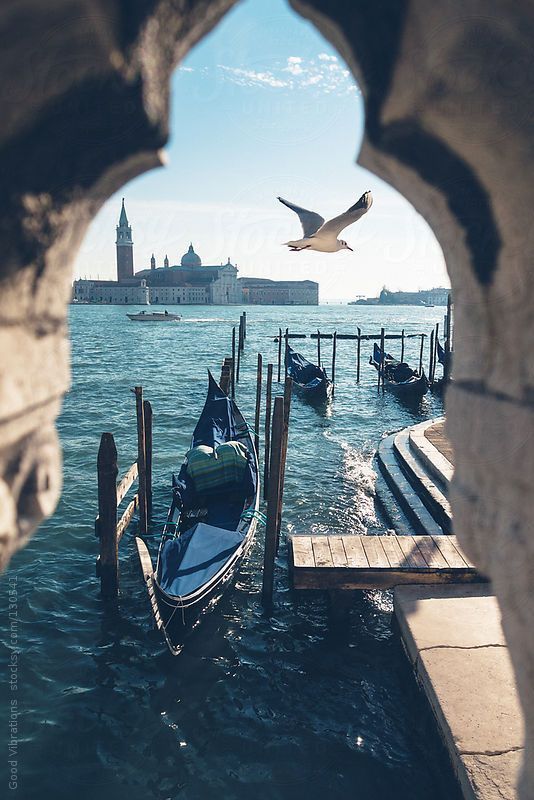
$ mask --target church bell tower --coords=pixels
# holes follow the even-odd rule
[[[117,237],[116,241],[117,259],[117,278],[119,283],[127,279],[133,278],[133,250],[132,229],[128,222],[124,204],[124,199],[123,197],[121,211],[119,220],[119,224],[116,228]]]

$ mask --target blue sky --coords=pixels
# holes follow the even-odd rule
[[[233,9],[176,70],[172,81],[171,139],[166,149],[167,165],[133,180],[106,203],[92,224],[75,264],[75,276],[115,278],[115,231],[123,195],[133,232],[135,269],[147,268],[152,251],[160,267],[167,252],[171,264],[177,263],[191,241],[205,264],[216,264],[230,257],[242,274],[279,279],[317,279],[322,300],[345,299],[376,294],[384,284],[393,289],[416,289],[449,284],[441,250],[425,221],[397,192],[354,162],[361,144],[364,114],[361,94],[342,59],[311,25],[295,14],[282,0],[246,0]],[[372,189],[375,203],[365,218],[341,234],[355,250],[332,254],[290,253],[280,243],[301,236],[298,218],[275,199],[278,195],[330,217],[349,207],[367,189]]]

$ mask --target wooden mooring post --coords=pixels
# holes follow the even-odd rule
[[[423,363],[424,341],[426,336],[426,334],[421,334],[420,352],[419,361],[419,375],[423,374],[422,373]]]
[[[279,330],[278,341],[278,375],[277,380],[279,384],[281,380],[281,363],[282,341],[282,329],[280,326]]]
[[[150,401],[144,399],[143,404],[144,417],[145,437],[145,465],[146,481],[145,485],[146,497],[147,520],[151,519],[152,511],[152,451],[153,447],[152,438],[153,418],[152,407]]]
[[[280,471],[280,484],[277,523],[277,528],[276,551],[278,552],[281,527],[281,523],[286,464],[290,413],[292,389],[292,377],[286,376],[284,388],[284,414],[283,421],[282,444]]]
[[[432,330],[430,336],[429,368],[428,379],[431,385],[434,381],[434,330]]]
[[[334,331],[333,338],[332,361],[331,373],[332,389],[333,394],[335,390],[335,372],[336,360],[337,338],[337,331]]]
[[[404,362],[405,339],[405,334],[404,329],[402,329],[401,334],[401,355],[400,359],[401,363]]]
[[[98,505],[98,514],[95,520],[95,533],[99,541],[99,553],[96,564],[97,576],[100,580],[102,598],[116,598],[119,588],[119,572],[118,549],[120,541],[132,519],[136,510],[139,509],[139,523],[140,533],[146,534],[152,507],[152,408],[149,401],[143,401],[142,387],[135,387],[138,442],[138,458],[130,466],[121,480],[117,482],[118,468],[117,451],[113,435],[107,432],[102,434],[97,459]],[[118,509],[122,501],[136,480],[138,480],[138,491],[127,506],[118,522]],[[144,502],[144,515],[140,514]]]
[[[241,324],[239,327],[238,337],[237,356],[237,362],[235,376],[235,384],[239,383],[240,376],[241,356]]]
[[[243,342],[246,340],[247,336],[247,313],[245,310],[242,315],[243,321]]]
[[[227,395],[231,396],[232,390],[232,371],[233,359],[226,356],[221,367],[221,372],[219,381],[219,385],[222,391]]]
[[[361,330],[358,326],[357,331],[358,331],[357,346],[357,376],[356,378],[357,382],[360,382],[360,374],[361,352]]]
[[[260,438],[259,434],[261,406],[262,380],[263,373],[262,356],[259,352],[257,358],[257,370],[256,393],[255,416],[254,435],[255,447],[258,460],[259,462],[259,456]]]
[[[269,363],[267,369],[266,394],[265,421],[264,464],[264,499],[267,501],[268,491],[270,456],[271,422],[272,400],[273,363]]]
[[[380,363],[378,366],[378,391],[380,391],[380,385],[382,385],[382,391],[384,391],[384,386],[385,364],[386,356],[384,340],[385,334],[384,328],[380,328]]]
[[[136,399],[137,430],[138,440],[138,457],[139,495],[139,523],[141,536],[146,535],[148,528],[147,487],[146,476],[146,445],[145,426],[143,396],[143,388],[137,385],[134,390]]]
[[[445,361],[443,373],[444,377],[444,381],[448,382],[450,376],[451,360],[451,355],[452,346],[451,348],[452,330],[452,300],[450,292],[448,296],[447,307],[446,322],[444,334],[445,336]]]
[[[318,366],[321,367],[321,337],[319,329],[317,331],[317,354]]]
[[[274,403],[270,458],[267,506],[267,516],[265,536],[264,563],[262,587],[262,601],[265,609],[269,610],[272,605],[274,577],[274,567],[277,545],[278,510],[280,499],[281,475],[281,463],[284,417],[284,397],[277,396]]]
[[[289,334],[289,330],[287,327],[285,331],[284,360],[284,377],[286,380],[287,376],[287,364],[288,346]]]
[[[116,481],[118,472],[117,453],[113,435],[109,433],[102,433],[97,460],[98,488],[98,516],[96,522],[96,533],[100,541],[100,552],[97,562],[97,574],[100,578],[102,596],[106,598],[117,596],[119,583],[118,562],[118,542],[116,533],[117,523],[117,485]]]
[[[438,352],[439,330],[439,323],[436,323],[435,329],[434,340],[433,365],[432,380],[433,383],[435,379],[436,368],[438,361]]]
[[[233,400],[235,397],[236,369],[236,330],[233,326],[232,335],[232,353],[231,376],[231,396]]]

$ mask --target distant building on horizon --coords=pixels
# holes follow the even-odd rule
[[[276,281],[264,278],[244,277],[237,280],[241,286],[243,295],[243,303],[248,304],[271,305],[318,305],[319,299],[319,283],[310,280],[294,281]]]
[[[191,242],[188,250],[181,258],[179,265],[170,266],[166,254],[163,267],[157,267],[154,255],[152,256],[150,269],[142,270],[134,274],[136,279],[145,280],[150,292],[150,304],[163,304],[204,303],[222,305],[242,303],[242,295],[237,278],[238,268],[231,263],[229,257],[226,264],[204,266],[200,257],[195,251]]]
[[[439,287],[427,290],[420,290],[416,292],[405,292],[403,291],[393,292],[384,287],[378,297],[373,298],[359,299],[350,303],[353,305],[412,305],[435,306],[446,306],[451,290],[443,287]]]
[[[216,265],[203,265],[191,242],[188,251],[180,258],[180,263],[171,266],[167,253],[164,258],[163,267],[157,267],[154,252],[150,259],[150,267],[134,272],[132,228],[128,220],[123,197],[116,235],[117,281],[107,280],[78,279],[73,282],[73,302],[104,304],[150,304],[154,305],[195,304],[227,305],[240,303],[278,305],[318,305],[318,284],[312,281],[276,281],[260,278],[237,278],[238,270],[228,257],[227,263]]]

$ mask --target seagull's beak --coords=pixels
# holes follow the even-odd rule
[[[349,247],[351,246],[346,245],[346,248],[350,250],[352,252],[354,252],[353,248]]]

